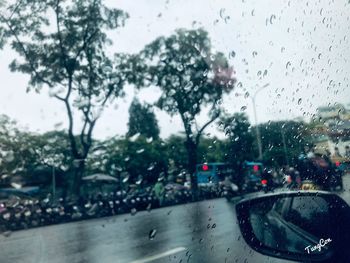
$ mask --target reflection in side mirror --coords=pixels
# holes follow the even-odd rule
[[[338,245],[342,233],[338,222],[348,222],[342,218],[350,209],[346,203],[338,196],[324,192],[311,192],[291,192],[269,195],[241,201],[236,207],[240,228],[245,241],[254,249],[263,254],[281,258],[302,261],[318,261],[329,260],[334,258],[340,246]],[[348,226],[343,225],[343,231],[347,230]]]

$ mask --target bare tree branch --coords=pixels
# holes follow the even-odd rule
[[[67,61],[67,57],[65,49],[64,49],[62,37],[60,26],[60,21],[59,17],[60,13],[60,0],[56,0],[56,5],[54,10],[56,17],[56,22],[57,34],[62,57],[63,59],[64,66],[66,70],[68,75],[74,74],[72,73],[74,72],[70,72],[70,69],[68,69]]]
[[[214,115],[207,123],[202,126],[202,127],[198,132],[196,136],[196,144],[198,144],[200,139],[200,137],[205,129],[212,123],[220,116],[220,111],[218,111],[218,112],[214,114]]]

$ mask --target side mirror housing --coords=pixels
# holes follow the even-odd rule
[[[350,255],[348,247],[350,227],[349,208],[345,201],[338,196],[327,192],[317,191],[307,191],[303,192],[287,192],[275,194],[264,195],[259,197],[242,200],[236,206],[236,211],[241,232],[244,239],[250,247],[259,252],[266,255],[290,260],[301,261],[332,261],[341,257],[347,260]]]

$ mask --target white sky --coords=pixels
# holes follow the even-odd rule
[[[108,0],[107,4],[121,9],[129,13],[130,17],[127,21],[126,26],[111,34],[114,44],[110,52],[137,52],[150,42],[160,35],[170,35],[177,28],[195,28],[202,27],[209,32],[215,50],[224,52],[228,56],[233,49],[237,56],[229,58],[237,73],[238,84],[233,92],[224,99],[224,106],[229,113],[239,111],[243,106],[247,106],[246,112],[254,123],[251,98],[238,95],[248,92],[252,95],[261,86],[269,82],[269,86],[257,95],[256,100],[257,113],[259,122],[303,117],[309,119],[318,106],[338,102],[350,104],[349,78],[350,74],[350,50],[348,33],[350,32],[350,5],[347,0],[317,1],[231,0],[212,1],[194,0],[126,0],[122,1]],[[28,77],[18,73],[11,73],[7,66],[16,55],[10,48],[0,51],[0,74],[2,82],[0,86],[0,113],[6,114],[31,130],[40,132],[66,126],[66,117],[64,109],[60,103],[49,97],[47,91],[40,94],[25,92]],[[135,94],[141,101],[154,102],[159,95],[157,88],[146,89],[136,92],[130,87],[126,87],[127,97],[118,100],[106,110],[96,126],[94,137],[103,138],[117,134],[122,135],[127,131],[128,108]],[[156,110],[157,117],[161,128],[161,136],[166,137],[175,132],[182,131],[182,123],[178,117],[170,118],[166,113]],[[207,133],[218,134],[214,126],[208,129]],[[203,123],[206,119],[205,113],[200,117]]]

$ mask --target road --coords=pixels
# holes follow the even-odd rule
[[[288,262],[263,256],[255,252],[248,247],[241,237],[237,222],[234,204],[237,200],[229,203],[224,198],[206,201],[141,212],[134,215],[129,214],[106,218],[65,224],[15,232],[8,237],[0,236],[0,243],[1,250],[0,257],[0,263],[30,262],[34,263],[47,262],[54,263],[59,262],[76,263],[80,262],[92,263],[96,262],[103,263],[130,262],[134,263],[159,262],[262,262]],[[350,204],[350,174],[344,179],[346,191],[340,195]]]

